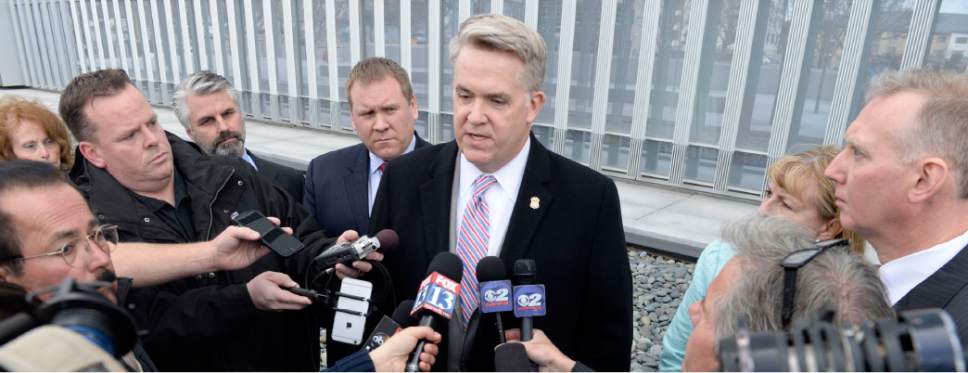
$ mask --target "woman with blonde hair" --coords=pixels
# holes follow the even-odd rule
[[[835,203],[834,186],[832,181],[824,177],[824,171],[840,151],[836,146],[822,146],[807,151],[785,156],[774,163],[767,171],[767,187],[765,195],[759,206],[758,213],[766,215],[784,217],[808,228],[815,232],[817,241],[841,238],[849,239],[852,252],[863,255],[865,243],[861,238],[843,228],[839,220],[839,210]],[[691,282],[663,338],[663,347],[659,369],[663,371],[680,371],[685,352],[686,345],[693,326],[688,311],[690,305],[704,298],[709,285],[723,267],[735,253],[734,247],[729,243],[717,240],[709,244],[703,251],[696,264]]]
[[[64,171],[70,170],[73,162],[71,141],[66,126],[58,116],[39,103],[11,95],[0,98],[0,161],[20,159],[45,161]]]

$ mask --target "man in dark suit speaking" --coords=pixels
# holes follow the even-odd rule
[[[536,283],[546,286],[546,315],[533,321],[564,353],[598,371],[629,371],[632,333],[631,278],[616,186],[606,176],[549,151],[529,132],[546,99],[541,89],[547,55],[545,44],[537,32],[514,18],[497,15],[479,15],[467,19],[450,45],[450,60],[454,67],[454,141],[419,150],[393,161],[384,175],[372,213],[371,232],[391,227],[401,236],[398,250],[385,255],[385,263],[393,278],[398,299],[413,297],[432,258],[439,252],[452,251],[465,263],[461,286],[459,309],[451,320],[435,370],[492,371],[497,334],[492,322],[482,322],[476,299],[476,263],[484,256],[499,256],[510,274],[516,259],[527,258],[536,261]]]
[[[363,235],[368,233],[370,212],[386,163],[417,148],[430,145],[415,133],[415,125],[419,112],[418,107],[407,72],[395,62],[386,58],[375,57],[362,60],[354,66],[347,80],[347,93],[353,127],[362,142],[321,155],[312,160],[308,168],[303,204],[313,215],[320,227],[329,232],[341,232],[352,229]]]
[[[185,78],[179,85],[175,95],[175,109],[176,115],[190,137],[205,153],[240,157],[255,168],[263,176],[279,185],[297,201],[302,201],[304,172],[257,157],[245,148],[245,125],[237,93],[225,77],[209,71],[200,71]]]
[[[968,341],[968,201],[968,153],[964,147],[968,142],[968,77],[963,74],[925,71],[908,71],[882,75],[867,93],[868,101],[846,133],[846,147],[826,169],[825,175],[835,182],[837,204],[841,211],[840,220],[844,227],[859,234],[872,244],[880,261],[879,273],[895,311],[925,308],[944,308],[952,317],[962,341]]]

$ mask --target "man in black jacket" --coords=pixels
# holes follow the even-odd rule
[[[596,370],[629,371],[632,336],[632,284],[616,185],[603,175],[546,149],[529,132],[546,98],[541,90],[546,53],[542,36],[518,20],[500,15],[479,15],[466,19],[452,44],[449,56],[454,67],[454,141],[420,149],[392,161],[382,179],[371,217],[371,232],[388,227],[399,233],[399,249],[387,253],[385,263],[392,276],[399,299],[414,295],[432,258],[441,251],[455,252],[463,262],[460,301],[453,320],[449,324],[437,369],[483,371],[494,370],[494,347],[498,341],[492,317],[481,317],[476,300],[476,264],[484,256],[499,256],[510,274],[517,259],[533,259],[536,265],[535,283],[544,285],[547,315],[534,321],[564,353]]]
[[[132,293],[138,307],[133,311],[151,330],[145,341],[146,348],[162,370],[285,370],[294,371],[317,370],[319,366],[318,323],[314,313],[305,308],[312,302],[283,289],[298,285],[305,286],[316,271],[312,267],[312,255],[332,242],[317,229],[316,224],[291,196],[263,178],[239,158],[204,155],[191,145],[162,130],[150,105],[122,70],[103,70],[76,76],[65,89],[60,102],[60,113],[79,142],[78,151],[85,159],[76,163],[71,175],[100,221],[117,225],[121,241],[135,241],[180,243],[206,240],[231,225],[233,214],[253,209],[280,219],[282,225],[294,227],[294,234],[308,246],[303,252],[288,258],[270,254],[241,270],[204,273]],[[368,271],[368,263],[356,262],[356,270]],[[355,233],[346,232],[340,239],[355,240]],[[152,252],[145,250],[138,254],[150,257]]]
[[[175,111],[177,117],[193,141],[197,144],[208,154],[214,154],[240,157],[258,170],[260,174],[278,184],[298,202],[302,202],[305,176],[305,172],[272,162],[257,156],[245,148],[245,137],[246,131],[238,95],[226,78],[210,71],[200,71],[185,78],[179,85],[175,95]]]

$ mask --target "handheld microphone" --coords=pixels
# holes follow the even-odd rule
[[[413,307],[414,301],[409,299],[400,303],[396,308],[390,317],[384,315],[369,336],[364,347],[367,351],[371,351],[383,345],[387,339],[403,328],[411,326],[414,320],[410,315],[410,311]]]
[[[463,267],[461,260],[455,254],[448,252],[441,252],[435,256],[427,270],[428,276],[421,284],[410,315],[419,318],[418,326],[427,326],[436,329],[438,325],[452,318],[459,298]],[[427,341],[422,339],[417,344],[408,361],[405,371],[410,372],[419,372],[419,357]]]
[[[399,241],[399,237],[395,231],[388,229],[383,229],[377,233],[374,237],[362,236],[352,243],[337,243],[325,250],[314,258],[314,262],[322,268],[328,268],[325,272],[329,273],[333,271],[333,267],[338,263],[349,265],[354,261],[364,259],[369,253],[379,250],[382,252],[395,249]]]
[[[521,318],[521,341],[528,341],[532,339],[533,333],[532,317],[544,316],[546,312],[545,305],[545,292],[544,285],[540,285],[534,284],[536,277],[536,265],[533,259],[518,259],[514,264],[514,279],[516,285],[513,290],[514,301],[514,313],[515,317]]]
[[[494,366],[496,372],[530,372],[535,371],[533,366],[527,354],[526,349],[522,343],[502,343],[495,348]]]
[[[501,312],[511,311],[513,308],[510,300],[512,289],[511,281],[507,279],[505,268],[503,262],[499,257],[493,256],[488,256],[481,259],[478,263],[476,269],[477,280],[480,285],[479,303],[482,314],[494,313],[499,343],[505,343],[506,341],[502,319]]]

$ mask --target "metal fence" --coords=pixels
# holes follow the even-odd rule
[[[548,99],[533,131],[547,147],[611,176],[754,200],[763,192],[765,167],[779,156],[820,144],[838,144],[847,125],[859,110],[867,82],[880,71],[924,66],[965,71],[968,33],[968,9],[958,0],[318,0],[12,0],[10,4],[19,55],[30,86],[58,91],[77,73],[110,67],[125,68],[152,103],[170,107],[176,83],[191,72],[207,68],[227,76],[242,93],[244,112],[253,118],[339,132],[352,131],[343,86],[353,63],[368,56],[386,56],[400,62],[411,74],[421,113],[417,124],[420,135],[434,143],[452,140],[452,67],[446,57],[446,46],[461,21],[473,14],[490,12],[510,15],[537,29],[550,48],[544,88]]]

